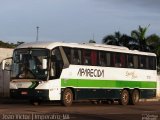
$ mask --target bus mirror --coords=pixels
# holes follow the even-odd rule
[[[43,69],[47,69],[47,59],[43,59],[42,63],[42,67]]]
[[[2,70],[6,69],[5,68],[5,66],[6,60],[2,60]]]
[[[7,58],[3,60],[2,61],[2,67],[1,65],[2,70],[6,70],[10,71],[11,69],[11,64],[12,58]]]

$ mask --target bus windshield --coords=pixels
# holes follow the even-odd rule
[[[48,75],[48,71],[47,70],[48,66],[49,50],[45,49],[18,49],[14,51],[13,56],[12,72],[11,76],[12,78],[21,79],[31,79],[46,80]]]

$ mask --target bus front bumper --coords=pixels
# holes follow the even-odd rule
[[[49,100],[49,90],[43,90],[39,89],[41,90],[35,89],[11,89],[10,92],[10,97],[14,99],[21,99],[36,100]]]

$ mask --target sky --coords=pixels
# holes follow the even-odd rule
[[[38,41],[57,41],[82,43],[87,42],[91,39],[94,39],[98,43],[102,43],[102,39],[107,35],[112,34],[117,31],[129,35],[132,30],[138,29],[138,26],[146,27],[150,25],[148,29],[147,35],[155,34],[160,35],[160,0],[98,0],[0,0],[0,40],[7,42],[15,43],[18,41],[28,42],[32,42],[36,41],[37,30],[36,27],[39,26],[39,37]]]

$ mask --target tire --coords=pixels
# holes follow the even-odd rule
[[[135,105],[139,103],[139,101],[140,95],[138,90],[136,89],[132,91],[134,92],[131,93],[130,99],[130,103],[131,105]]]
[[[120,97],[119,104],[122,105],[127,105],[129,102],[129,92],[126,90],[122,90],[121,95],[121,99]]]
[[[71,106],[73,102],[73,93],[71,89],[68,88],[64,90],[62,97],[62,104],[67,107]]]

